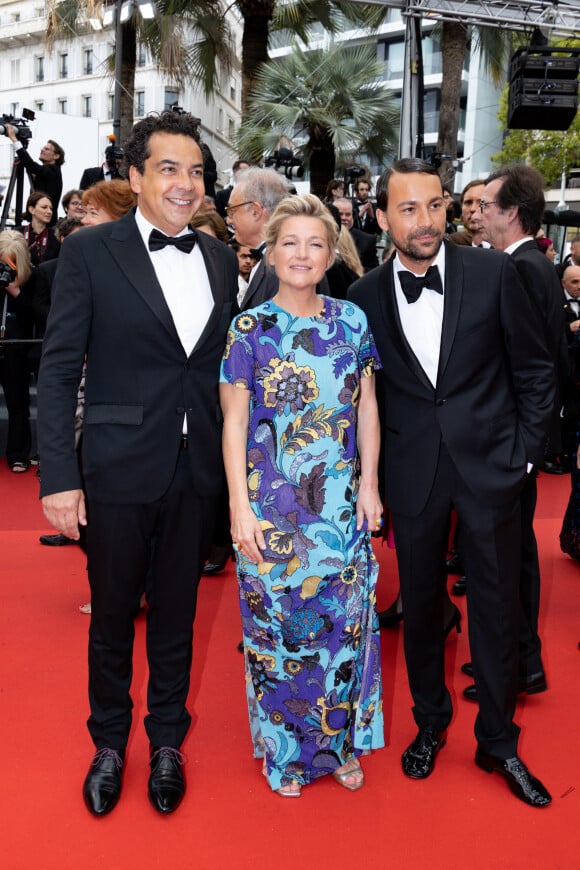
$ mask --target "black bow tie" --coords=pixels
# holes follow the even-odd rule
[[[424,277],[418,277],[407,271],[399,271],[398,274],[402,290],[409,304],[416,302],[422,293],[423,289],[428,288],[440,294],[443,294],[443,288],[439,271],[436,266],[431,266]]]
[[[197,237],[197,233],[193,232],[176,237],[167,236],[155,229],[152,229],[149,239],[149,249],[151,252],[160,250],[167,246],[173,246],[185,253],[190,253],[194,247]]]
[[[250,248],[249,254],[258,262],[263,258],[263,254],[264,252],[262,248]]]

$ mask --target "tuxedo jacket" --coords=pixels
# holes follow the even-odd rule
[[[379,265],[376,247],[376,237],[353,227],[349,230],[354,241],[362,264],[366,273]]]
[[[272,298],[278,292],[278,279],[272,267],[268,266],[263,256],[250,282],[245,295],[240,306],[241,310],[247,310],[255,307]]]
[[[511,255],[521,279],[539,319],[539,323],[543,331],[547,347],[554,364],[556,376],[556,395],[548,432],[549,439],[548,452],[558,453],[561,448],[560,398],[565,386],[568,370],[568,355],[565,334],[565,318],[562,305],[562,287],[558,279],[555,267],[539,249],[535,240],[528,240],[519,246]]]
[[[189,439],[189,454],[196,491],[203,496],[219,493],[223,480],[221,453],[221,414],[218,398],[219,368],[237,290],[238,258],[220,242],[203,233],[197,238],[207,269],[215,306],[191,355],[185,353],[132,212],[120,220],[86,229],[69,237],[62,251],[54,283],[38,386],[38,439],[42,468],[41,495],[81,488],[74,444],[74,413],[83,360],[87,357],[83,443],[83,468],[85,488],[90,499],[106,503],[150,503],[165,493],[174,473],[185,415]],[[192,271],[189,292],[196,293],[196,275]]]
[[[104,180],[104,171],[102,166],[86,168],[83,172],[79,185],[80,190],[86,190],[98,182]]]
[[[427,502],[435,476],[442,441],[469,489],[487,505],[498,505],[517,495],[525,478],[527,463],[542,463],[547,426],[554,402],[554,368],[512,259],[503,253],[445,243],[446,254],[443,322],[437,385],[432,385],[405,338],[398,313],[393,278],[393,258],[352,285],[347,296],[366,312],[383,367],[376,378],[382,415],[386,501],[393,511],[409,516],[418,516]]]

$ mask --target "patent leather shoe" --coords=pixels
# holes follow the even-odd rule
[[[60,534],[48,535],[41,535],[39,538],[40,543],[47,546],[54,546],[52,547],[65,546],[71,544],[77,544],[77,541],[64,535],[59,533]]]
[[[402,762],[403,772],[409,777],[415,779],[423,779],[429,776],[433,770],[436,756],[438,751],[446,745],[446,731],[440,732],[433,729],[420,729],[414,741],[405,751],[402,756]]]
[[[470,661],[465,663],[461,666],[461,672],[470,677],[473,678],[474,674],[472,662]]]
[[[452,594],[456,596],[461,596],[466,595],[467,585],[467,576],[463,575],[453,584],[452,589]]]
[[[519,678],[517,690],[517,695],[526,694],[532,695],[547,691],[548,686],[544,671],[542,671],[523,679]],[[476,685],[474,684],[465,688],[462,695],[468,700],[478,702],[478,697]]]
[[[377,613],[380,628],[396,628],[404,618],[402,610],[397,610],[397,606],[401,606],[398,598],[395,602],[386,609]]]
[[[205,575],[211,575],[219,573],[225,569],[228,559],[233,556],[233,551],[230,545],[225,546],[212,546],[209,557],[203,568],[202,573]]]
[[[497,772],[503,776],[513,794],[521,800],[532,806],[540,808],[548,806],[552,799],[550,794],[545,787],[537,778],[533,776],[518,756],[506,759],[497,758],[484,752],[478,747],[475,757],[475,763],[482,769],[489,773]]]
[[[148,783],[148,795],[151,803],[158,812],[165,814],[175,811],[181,802],[186,791],[185,779],[182,767],[185,762],[185,756],[178,750],[172,747],[151,747],[151,757],[150,761],[151,771]]]
[[[122,782],[122,769],[124,761],[124,752],[115,750],[111,748],[104,748],[97,751],[94,756],[83,786],[83,797],[88,810],[94,815],[99,817],[107,814],[113,810],[120,797]]]
[[[458,553],[454,553],[450,558],[446,560],[446,569],[448,574],[464,575],[464,571],[461,559]]]

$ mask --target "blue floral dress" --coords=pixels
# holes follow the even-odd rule
[[[263,562],[256,566],[237,553],[237,568],[246,659],[247,695],[255,757],[266,757],[269,783],[274,790],[294,780],[304,785],[338,768],[355,755],[384,745],[378,625],[375,614],[375,591],[378,569],[367,531],[356,531],[356,504],[358,481],[356,421],[360,379],[381,367],[364,312],[351,303],[320,296],[321,315],[301,318],[291,315],[271,300],[236,317],[230,326],[220,380],[250,391],[250,417],[247,450],[247,482],[251,505],[260,523],[267,544]]]

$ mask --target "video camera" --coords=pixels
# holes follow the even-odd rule
[[[17,139],[25,148],[32,137],[32,132],[28,126],[28,122],[35,120],[35,115],[34,111],[27,109],[23,109],[22,118],[17,118],[12,115],[8,115],[4,114],[0,115],[0,135],[8,135],[5,125],[10,125],[14,127]]]
[[[304,167],[302,161],[295,157],[292,150],[282,146],[271,155],[265,159],[264,164],[266,168],[274,168],[280,174],[284,176],[288,179],[298,178],[302,178],[304,174]]]
[[[117,165],[117,160],[122,160],[124,156],[124,152],[122,148],[111,143],[105,150],[105,159],[111,178],[122,178]]]
[[[17,276],[17,271],[4,262],[0,261],[0,289],[5,290],[9,284],[16,280]]]

